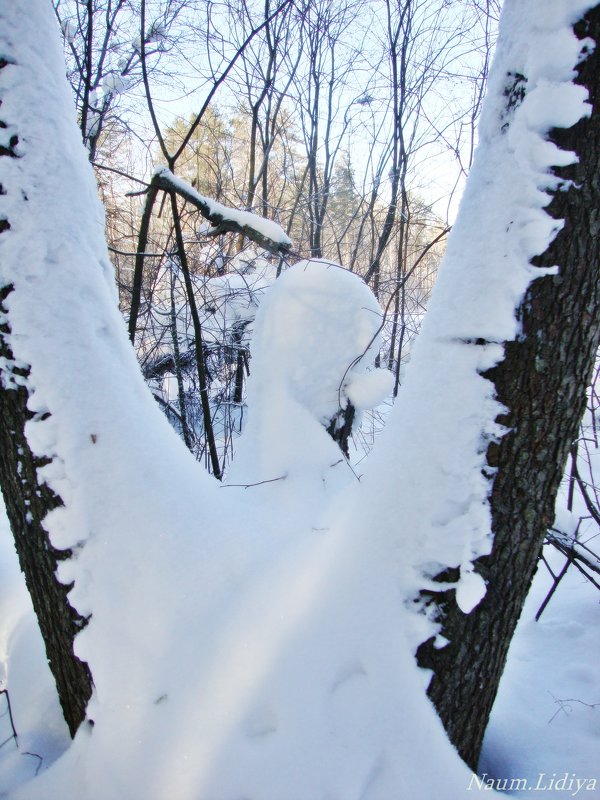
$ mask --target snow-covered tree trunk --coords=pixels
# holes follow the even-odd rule
[[[22,567],[31,594],[66,720],[73,735],[83,719],[93,688],[102,687],[101,677],[76,636],[90,618],[98,619],[98,608],[85,592],[92,574],[97,578],[98,558],[90,568],[81,566],[87,540],[102,529],[120,534],[114,556],[133,546],[134,533],[150,529],[132,510],[132,498],[145,497],[152,483],[161,484],[170,453],[177,463],[172,474],[190,459],[147,390],[130,344],[125,338],[114,279],[104,237],[104,216],[93,174],[76,125],[72,96],[64,75],[64,58],[51,4],[37,0],[26,14],[18,3],[0,3],[0,413],[0,480]],[[197,194],[188,185],[163,171],[155,176],[158,187],[178,192],[203,209],[214,223],[285,251],[291,243],[277,224],[245,212],[236,212]],[[197,492],[205,476],[195,474],[187,493]],[[119,635],[109,623],[103,630],[114,639]],[[151,514],[157,521],[165,509],[163,504]]]
[[[437,649],[432,638],[419,649],[419,662],[434,672],[428,691],[450,736],[467,763],[475,770],[483,738],[512,637],[537,564],[545,532],[553,522],[554,502],[564,466],[585,407],[585,391],[590,379],[600,336],[600,47],[582,41],[585,58],[578,66],[575,83],[587,89],[592,112],[570,128],[553,128],[548,137],[561,151],[574,151],[578,162],[554,169],[557,181],[547,213],[565,224],[542,254],[532,259],[534,268],[558,268],[557,273],[533,281],[519,307],[520,335],[505,344],[505,358],[483,375],[494,383],[496,397],[507,410],[497,420],[508,432],[487,448],[487,464],[495,473],[490,501],[493,537],[492,553],[477,560],[475,569],[487,583],[485,599],[469,614],[462,613],[452,589],[428,592],[449,645]],[[528,76],[517,69],[506,75],[506,125],[529,91]],[[578,38],[600,43],[600,6],[596,5],[573,27]],[[542,38],[528,42],[532,51],[545,46]],[[483,338],[472,345],[484,347],[488,342]],[[507,3],[512,14],[520,3]],[[448,572],[440,578],[453,578]]]
[[[86,706],[92,692],[90,670],[73,652],[74,637],[85,624],[85,619],[70,605],[67,595],[71,587],[60,583],[56,576],[58,563],[72,556],[69,549],[62,550],[52,546],[43,522],[48,513],[62,505],[62,499],[39,476],[38,470],[51,465],[51,459],[37,456],[32,452],[26,434],[26,425],[49,414],[31,411],[29,382],[30,364],[14,358],[11,345],[11,296],[15,289],[6,271],[0,279],[0,481],[20,563],[39,623],[49,664],[55,680],[65,719],[73,736],[84,718]],[[10,212],[0,214],[0,237],[5,240],[13,235],[13,225],[19,230],[27,209],[28,200],[26,183],[19,187],[9,176],[9,186],[0,185],[0,195],[11,195]],[[24,159],[20,169],[26,174],[28,155],[19,152],[19,142],[28,139],[28,130],[1,119],[0,168],[9,160]],[[0,58],[0,87],[8,82],[6,75],[23,68],[20,63]],[[10,172],[4,168],[3,176]]]

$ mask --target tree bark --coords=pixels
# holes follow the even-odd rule
[[[428,690],[451,739],[466,762],[476,770],[485,730],[506,660],[508,649],[535,571],[546,531],[553,521],[555,497],[585,406],[585,390],[589,383],[600,338],[600,46],[593,53],[577,67],[576,83],[587,87],[593,114],[568,129],[554,129],[549,136],[561,149],[575,151],[579,160],[575,165],[555,170],[558,177],[571,183],[554,192],[548,211],[553,218],[566,220],[564,226],[547,250],[533,261],[536,267],[560,266],[558,275],[542,277],[531,284],[519,311],[523,336],[505,346],[505,360],[484,375],[494,383],[498,399],[508,410],[499,420],[509,431],[499,442],[488,446],[487,464],[496,471],[490,500],[494,541],[492,552],[475,564],[488,585],[484,600],[467,616],[457,606],[454,589],[425,595],[436,608],[443,634],[451,643],[438,650],[429,639],[418,650],[419,664],[434,671]],[[591,37],[600,45],[600,5],[596,6],[574,27],[578,38]],[[441,581],[453,577],[447,574],[438,576]]]
[[[170,192],[173,220],[179,261],[183,275],[194,332],[194,345],[200,397],[205,435],[213,475],[220,481],[223,476],[222,469],[219,462],[208,391],[207,372],[204,353],[202,329],[199,316],[184,243],[180,217],[175,191]]]
[[[67,595],[72,587],[60,584],[55,573],[59,562],[70,557],[72,552],[54,548],[42,523],[48,512],[62,504],[62,500],[46,485],[38,481],[37,470],[48,462],[35,457],[29,447],[25,432],[25,425],[34,415],[27,409],[28,391],[24,383],[28,373],[28,368],[14,367],[8,372],[4,368],[0,391],[0,482],[20,564],[39,624],[50,668],[55,680],[64,716],[72,737],[84,719],[86,707],[92,692],[92,680],[88,667],[73,654],[74,637],[85,625],[87,620],[77,613],[69,603]],[[3,323],[0,327],[0,357],[6,365],[15,361],[5,338],[10,332],[8,323]],[[0,288],[0,308],[5,314],[4,302],[11,291],[11,287]]]

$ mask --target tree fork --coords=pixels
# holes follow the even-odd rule
[[[451,641],[445,648],[435,650],[431,638],[417,650],[419,664],[434,671],[427,690],[453,743],[469,766],[477,768],[482,742],[511,641],[536,567],[546,531],[553,522],[555,497],[585,406],[585,389],[590,381],[600,338],[600,46],[578,66],[576,82],[588,89],[592,114],[569,129],[554,129],[548,137],[562,149],[577,152],[578,163],[554,171],[565,183],[553,193],[547,211],[553,218],[566,222],[547,250],[532,262],[537,267],[559,266],[559,273],[533,281],[518,312],[523,334],[518,341],[506,343],[504,361],[483,375],[494,383],[498,400],[508,411],[498,419],[510,432],[488,448],[487,462],[496,472],[490,498],[494,542],[491,554],[478,560],[475,568],[487,582],[487,592],[481,603],[467,616],[457,606],[454,589],[423,593],[425,599],[435,605],[444,636]],[[580,39],[591,37],[600,45],[600,5],[596,5],[573,28]],[[440,582],[454,576],[438,575]]]

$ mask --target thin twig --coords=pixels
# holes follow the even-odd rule
[[[9,693],[7,689],[0,689],[0,695],[3,694],[6,696],[7,710],[12,731],[12,736],[8,737],[0,746],[1,748],[9,741],[14,738],[15,742],[18,748],[18,735],[14,723],[11,704],[10,697]]]
[[[221,484],[221,488],[242,488],[246,489],[257,486],[269,483],[280,481],[285,479],[288,477],[288,473],[284,473],[283,475],[273,479],[269,479],[261,481],[255,483],[243,484]]]
[[[556,705],[560,705],[558,709],[548,721],[549,725],[562,710],[567,715],[573,710],[567,705],[570,703],[577,703],[591,709],[594,709],[600,705],[600,703],[588,703],[579,699],[575,698],[560,699],[555,697],[549,690],[548,692],[553,699]]]
[[[341,393],[344,382],[349,371],[357,364],[358,364],[370,349],[383,329],[385,325],[391,304],[396,295],[407,282],[429,250],[439,241],[448,234],[451,228],[446,228],[428,244],[409,270],[398,284],[388,300],[382,316],[382,321],[369,342],[361,354],[354,359],[348,366],[341,379],[338,388],[338,404],[341,410]]]
[[[36,778],[42,766],[43,761],[43,757],[36,753],[34,753],[29,751],[25,751],[24,750],[23,755],[28,755],[33,757],[39,759],[39,762],[36,768],[35,774]]]
[[[138,253],[134,251],[129,252],[125,251],[122,251],[110,246],[107,247],[109,251],[119,255],[133,257],[141,256],[147,258],[163,258],[165,254],[157,253]]]
[[[116,168],[101,164],[93,160],[92,164],[95,168],[112,172],[121,176],[129,180],[140,184],[146,187],[149,187],[149,183],[145,181],[135,177],[123,171]]]
[[[540,617],[550,601],[562,579],[568,570],[573,561],[573,557],[569,555],[560,573],[554,578],[554,582],[538,610],[535,616],[535,622],[539,621]]]

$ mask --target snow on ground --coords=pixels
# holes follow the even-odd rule
[[[554,774],[556,781],[566,773],[582,778],[599,778],[597,767],[600,742],[600,707],[590,708],[600,697],[598,671],[600,624],[597,590],[584,582],[572,568],[538,623],[531,620],[547,591],[549,581],[544,567],[537,574],[522,620],[515,637],[485,743],[481,769],[486,775],[528,780],[529,786],[547,785]],[[3,625],[0,647],[3,653],[0,669],[10,668],[9,681],[15,722],[19,735],[19,752],[10,741],[0,752],[0,793],[34,776],[39,760],[23,754],[27,751],[43,755],[42,772],[70,742],[41,650],[41,642],[18,571],[6,520],[0,520],[0,566],[2,573],[1,619],[12,614],[13,625]],[[260,742],[274,736],[283,719],[274,702],[282,688],[275,686],[264,706],[257,701],[243,723],[248,740],[260,748]],[[368,663],[349,660],[334,678],[332,685],[335,702],[358,697],[361,682],[367,682]],[[154,710],[154,725],[160,718],[160,707],[170,703],[164,692],[154,699],[163,698]],[[163,800],[176,798],[177,779],[173,777]],[[10,735],[7,717],[0,718],[0,740]],[[163,726],[164,750],[158,760],[165,764],[169,730]],[[452,794],[452,800],[468,799],[477,788]],[[571,797],[573,792],[560,791],[533,796]],[[41,796],[33,792],[33,785],[25,791],[26,800],[37,800]],[[577,797],[598,798],[599,791],[581,791]],[[20,640],[24,631],[30,643],[24,649]],[[407,719],[411,708],[403,707],[399,713]],[[77,770],[72,770],[71,781],[77,780]],[[122,798],[139,800],[135,793]],[[332,722],[337,710],[332,703]],[[531,797],[530,789],[521,796]]]
[[[3,503],[0,497],[0,690],[8,687],[13,719],[18,738],[18,746],[14,739],[6,695],[0,695],[0,743],[4,743],[0,749],[0,798],[8,790],[33,778],[40,769],[47,768],[69,745],[70,737],[62,715],[52,676],[47,665],[42,638],[21,573]]]
[[[538,622],[533,619],[552,583],[546,567],[541,565],[537,574],[509,653],[509,658],[487,733],[479,771],[493,777],[527,780],[527,787],[545,786],[547,796],[600,798],[600,671],[600,593],[572,566]],[[587,782],[576,794],[576,788],[551,791],[551,779],[556,783],[566,775],[570,781],[575,777]],[[546,552],[556,572],[561,568],[565,560],[555,552]],[[531,788],[513,792],[518,797],[531,798]],[[594,788],[587,788],[591,780],[597,781]]]

